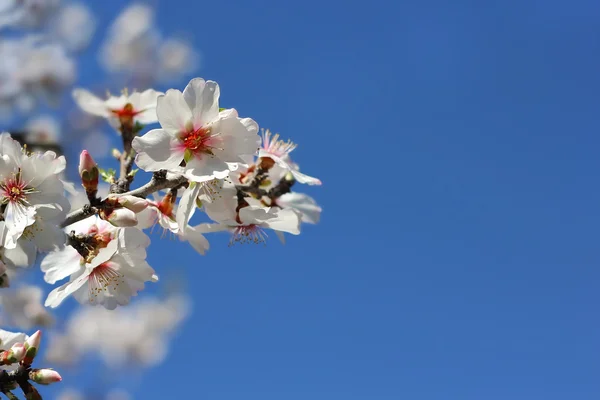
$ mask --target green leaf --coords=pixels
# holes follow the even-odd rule
[[[107,170],[101,169],[99,169],[100,175],[105,182],[110,183],[114,183],[116,178],[116,171],[111,168]]]
[[[219,112],[226,110],[226,108],[219,108]]]

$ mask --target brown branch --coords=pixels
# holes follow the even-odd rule
[[[187,178],[181,176],[173,178],[167,179],[165,173],[161,171],[155,172],[151,180],[141,187],[124,193],[116,194],[116,196],[121,196],[130,195],[143,198],[147,197],[151,194],[166,189],[178,188],[183,186],[188,182]],[[68,214],[64,221],[60,225],[61,229],[65,227],[89,217],[89,216],[96,215],[106,199],[102,200],[100,205],[93,207],[87,205]]]

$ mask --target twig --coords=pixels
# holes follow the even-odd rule
[[[187,183],[187,179],[183,176],[167,179],[165,173],[160,171],[155,173],[150,181],[141,187],[124,193],[116,194],[116,196],[121,196],[130,195],[138,197],[145,198],[151,194],[164,189],[169,189],[182,187]],[[93,207],[86,205],[80,209],[74,211],[68,214],[66,218],[59,226],[63,228],[88,217],[96,214],[102,206],[102,204],[95,207]]]

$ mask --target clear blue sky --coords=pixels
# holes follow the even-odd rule
[[[162,242],[151,251],[151,264],[160,272],[184,269],[196,310],[181,333],[166,365],[150,370],[136,391],[136,399],[279,400],[509,400],[600,399],[600,255],[598,251],[600,216],[599,162],[600,158],[600,6],[597,1],[377,1],[180,1],[158,1],[161,30],[190,36],[205,57],[199,75],[220,82],[223,104],[300,143],[295,155],[305,171],[321,178],[325,186],[305,189],[325,208],[321,223],[281,246],[273,236],[268,246],[227,247],[227,236],[211,237],[212,250],[201,258],[188,246]],[[122,8],[120,0],[90,3],[104,24]],[[95,58],[88,59],[79,83],[96,80]]]

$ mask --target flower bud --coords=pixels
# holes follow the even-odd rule
[[[32,369],[29,373],[29,379],[39,384],[46,385],[53,383],[59,382],[63,379],[58,372],[52,369]]]
[[[97,191],[99,178],[99,172],[98,167],[96,163],[88,152],[87,150],[83,150],[80,156],[79,173],[82,181],[82,185],[85,189],[87,193],[94,193]]]
[[[24,345],[26,352],[24,359],[21,362],[26,365],[31,365],[36,355],[40,345],[41,341],[41,332],[42,331],[38,330],[31,336],[25,341]]]
[[[111,152],[112,156],[117,159],[120,159],[122,155],[122,154],[118,149],[114,148],[113,148]]]
[[[126,208],[119,208],[115,209],[107,215],[105,219],[113,225],[119,227],[132,227],[137,225],[138,221],[134,212]]]
[[[140,212],[147,208],[148,202],[146,199],[135,196],[129,195],[119,196],[108,196],[112,201],[116,201],[116,203],[136,213]]]
[[[13,363],[18,363],[24,359],[26,354],[26,350],[24,344],[20,343],[17,343],[13,345],[9,351],[8,360],[12,362]]]

